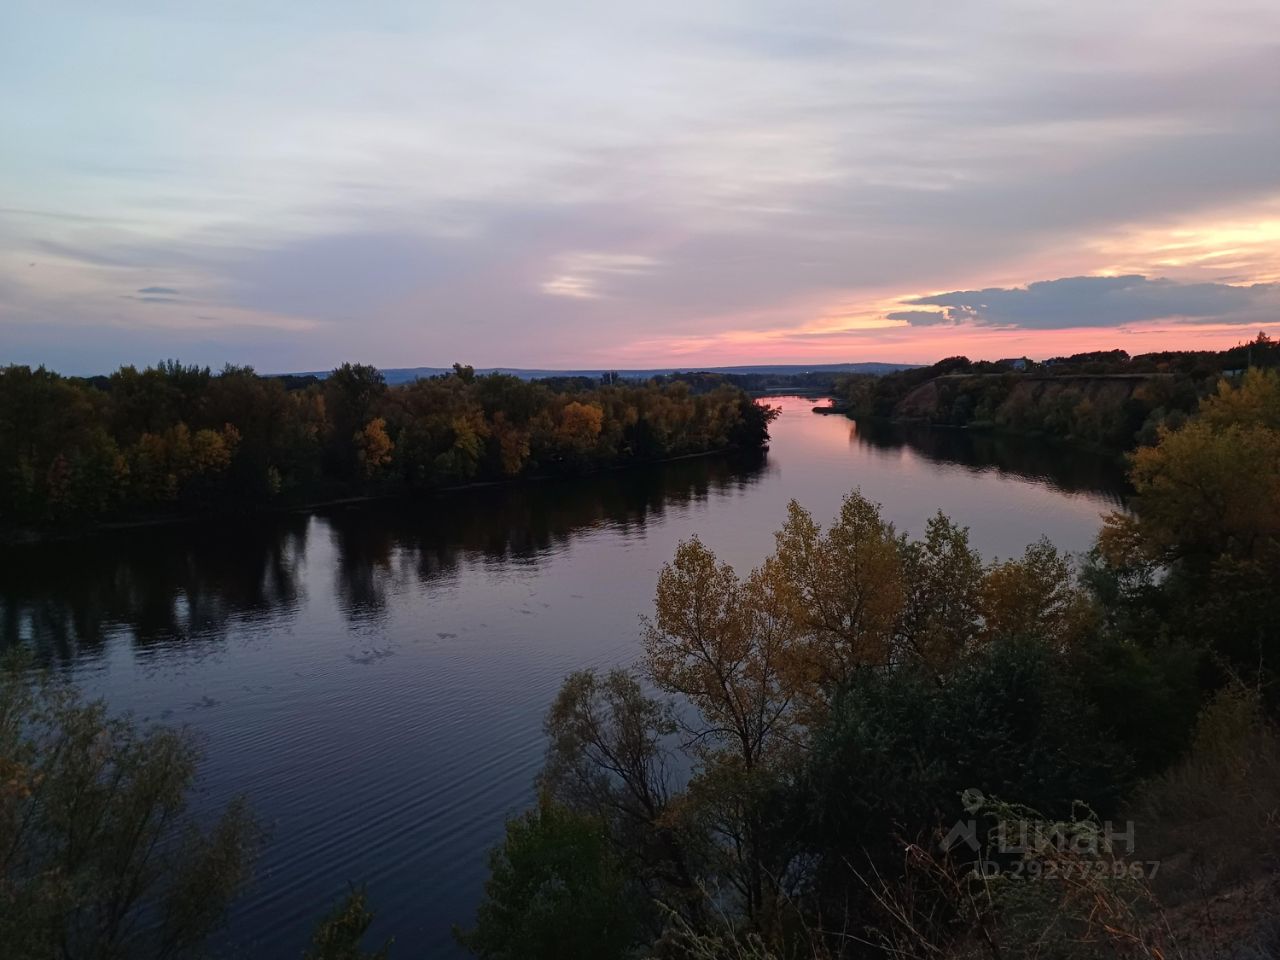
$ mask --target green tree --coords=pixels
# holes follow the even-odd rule
[[[0,677],[0,937],[7,955],[32,960],[117,960],[121,958],[170,958],[197,955],[208,935],[222,924],[228,904],[245,883],[262,835],[242,800],[235,800],[208,829],[199,829],[185,815],[187,797],[196,773],[198,752],[189,733],[163,728],[143,730],[127,718],[110,718],[103,703],[83,701],[73,689],[53,682],[34,683],[13,668]]]
[[[355,437],[379,412],[379,407],[387,392],[384,375],[375,368],[367,365],[345,363],[331,372],[324,382],[324,397],[329,426],[328,458],[330,469],[339,475],[348,478],[358,476],[360,470]]]
[[[965,817],[959,798],[965,789],[1025,796],[1050,816],[1069,816],[1073,801],[1084,800],[1103,813],[1114,810],[1130,772],[1128,760],[1099,721],[1070,662],[1041,641],[999,641],[972,657],[942,681],[915,668],[887,672],[864,668],[842,688],[825,723],[814,730],[804,781],[808,846],[818,859],[818,886],[823,914],[840,916],[867,903],[869,892],[861,877],[897,868],[904,843],[933,844],[934,831]]]
[[[883,519],[879,507],[856,490],[844,499],[837,519],[825,533],[806,510],[793,500],[788,506],[786,523],[776,536],[777,547],[771,565],[775,567],[774,588],[783,593],[801,638],[799,648],[812,700],[819,701],[862,666],[888,664],[892,658],[894,628],[903,606],[903,591],[899,544],[892,525]]]
[[[540,791],[574,811],[605,821],[630,872],[651,900],[660,901],[672,909],[683,911],[699,901],[693,853],[676,800],[675,774],[679,761],[670,743],[678,728],[672,705],[645,693],[635,675],[616,668],[602,676],[590,670],[575,672],[566,678],[543,723],[548,739],[545,767],[539,777]]]
[[[903,601],[895,630],[895,642],[899,660],[913,660],[938,674],[948,671],[972,647],[982,622],[980,589],[983,573],[982,559],[969,545],[967,528],[959,527],[940,512],[928,521],[924,541],[910,541],[904,535],[899,546]]]
[[[362,944],[375,916],[367,904],[367,899],[363,889],[352,889],[340,903],[318,923],[313,933],[311,945],[303,954],[303,960],[387,960],[390,953],[391,940],[375,951],[368,952],[363,949]]]
[[[614,854],[603,821],[558,805],[544,795],[535,810],[507,822],[505,841],[490,854],[490,877],[472,931],[456,931],[457,940],[484,960],[609,960],[625,956],[636,932],[635,904],[619,860]]]

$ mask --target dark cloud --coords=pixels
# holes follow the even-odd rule
[[[904,321],[913,326],[930,326],[953,322],[944,311],[917,311],[899,311],[888,313],[885,318],[892,320]]]
[[[178,290],[173,288],[158,286],[148,286],[135,291],[139,294],[150,295],[166,295],[175,296],[179,294]]]
[[[160,242],[124,233],[116,233],[109,241],[71,242],[37,239],[32,242],[33,248],[58,259],[96,267],[115,268],[143,268],[155,270],[181,266],[198,268],[207,266],[213,249],[205,241]]]
[[[952,292],[905,301],[910,305],[942,307],[946,321],[986,326],[1032,329],[1052,329],[1119,326],[1146,321],[1174,319],[1188,322],[1239,323],[1260,322],[1280,316],[1280,283],[1263,283],[1241,286],[1222,283],[1182,283],[1166,279],[1151,279],[1138,275],[1111,277],[1075,277],[1031,283],[1024,288],[995,288]],[[939,323],[939,314],[922,311],[908,311],[889,316],[915,325]]]

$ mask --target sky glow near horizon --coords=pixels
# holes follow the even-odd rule
[[[0,359],[85,374],[170,357],[204,364],[247,363],[265,371],[324,369],[349,358],[388,367],[450,364],[580,368],[880,360],[926,363],[942,356],[1047,356],[1087,349],[1219,348],[1280,327],[1280,5],[1270,0],[1045,3],[1038,0],[880,4],[845,2],[415,3],[70,3],[9,0],[0,42]]]

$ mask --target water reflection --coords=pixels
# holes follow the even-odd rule
[[[266,524],[181,525],[116,531],[78,541],[47,543],[6,551],[0,565],[0,647],[31,641],[42,659],[62,660],[99,655],[106,637],[125,630],[138,648],[224,639],[230,622],[286,617],[304,599],[299,573],[307,547],[307,519],[290,515]]]
[[[306,595],[305,563],[312,524],[305,515],[289,515],[265,520],[192,524],[113,531],[79,541],[42,544],[7,551],[0,563],[0,647],[30,642],[41,659],[60,661],[100,655],[106,637],[125,634],[137,648],[224,640],[230,625],[269,617],[284,625]],[[754,483],[767,463],[762,455],[748,458],[696,458],[569,481],[492,487],[438,496],[425,501],[366,503],[317,511],[336,554],[331,583],[340,608],[353,624],[376,623],[396,589],[449,577],[467,560],[536,562],[539,555],[587,528],[606,526],[625,530],[645,524],[671,508]]]
[[[898,423],[868,420],[850,423],[849,440],[851,446],[896,456],[906,447],[931,462],[962,465],[979,472],[991,471],[1047,484],[1068,493],[1087,492],[1111,495],[1118,504],[1128,489],[1123,461],[1119,458],[1057,442],[987,432],[933,427],[926,424]]]
[[[666,511],[755,483],[766,469],[767,454],[751,456],[696,458],[565,481],[489,487],[438,496],[424,502],[381,502],[320,511],[337,553],[335,591],[342,609],[353,622],[370,622],[385,608],[389,594],[413,581],[423,585],[451,576],[464,562],[477,559],[496,564],[532,561],[586,529],[607,528],[628,531],[663,517]]]
[[[305,560],[313,524],[305,515],[288,515],[267,520],[119,530],[80,540],[11,549],[0,560],[0,647],[31,642],[41,658],[60,661],[100,655],[105,637],[123,634],[137,647],[215,642],[225,638],[230,624],[269,617],[285,623],[306,596]],[[758,482],[768,469],[766,454],[751,458],[698,458],[567,481],[491,487],[437,496],[424,501],[367,503],[319,510],[316,515],[335,553],[329,584],[343,613],[352,625],[376,625],[396,590],[449,578],[471,558],[491,563],[531,563],[584,530],[600,527],[629,531],[662,517],[667,511]],[[919,425],[847,421],[848,445],[875,459],[893,461],[909,457],[1043,483],[1067,493],[1088,492],[1120,502],[1125,489],[1123,465],[1116,459],[1045,442]]]

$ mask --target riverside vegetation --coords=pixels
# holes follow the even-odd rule
[[[793,501],[771,556],[744,578],[694,538],[684,543],[660,574],[639,668],[571,675],[546,716],[548,743],[537,808],[509,825],[506,842],[493,853],[487,898],[461,942],[486,958],[1177,957],[1263,957],[1280,948],[1276,859],[1280,852],[1280,742],[1276,731],[1280,545],[1280,375],[1255,368],[1235,382],[1222,381],[1190,419],[1132,457],[1137,511],[1109,517],[1094,550],[1080,567],[1045,541],[1031,545],[1021,559],[987,564],[969,547],[967,532],[939,513],[918,541],[902,536],[855,490],[826,530]],[[1059,822],[1070,836],[1101,838],[1091,854],[1041,840],[1012,855],[998,846],[998,830],[1032,822]],[[974,816],[980,825],[973,848],[941,845],[951,827]],[[1123,826],[1134,849],[1108,842],[1107,820]]]
[[[1137,510],[1109,517],[1092,553],[1080,564],[1040,541],[1018,559],[988,564],[969,547],[967,532],[939,513],[918,541],[900,534],[855,490],[825,530],[798,503],[790,505],[772,555],[742,577],[694,538],[683,543],[660,575],[638,668],[573,673],[546,714],[547,752],[535,809],[508,823],[506,841],[493,852],[486,899],[460,941],[481,958],[799,958],[1266,957],[1280,949],[1275,866],[1280,852],[1280,741],[1275,667],[1280,563],[1280,375],[1253,369],[1217,387],[1182,425],[1165,425],[1130,461]],[[181,805],[195,773],[195,752],[180,733],[140,730],[54,684],[35,685],[13,673],[0,701],[0,931],[32,958],[180,956],[194,954],[248,874],[261,833],[240,803],[202,832],[184,824]],[[371,911],[358,890],[319,925],[308,957],[385,956],[362,945]],[[1087,849],[1037,841],[1012,854],[998,846],[998,827],[1045,819],[1098,843]],[[939,843],[966,817],[978,820],[973,846]],[[1108,842],[1105,821],[1132,822],[1133,850]]]
[[[932,365],[874,377],[859,375],[838,377],[832,388],[836,408],[857,419],[874,418],[922,421],[933,425],[1046,436],[1089,444],[1106,450],[1121,451],[1157,442],[1161,426],[1176,427],[1184,423],[1223,375],[1235,375],[1247,368],[1274,368],[1280,365],[1280,346],[1263,332],[1251,341],[1223,351],[1178,351],[1131,356],[1121,349],[1054,358],[1040,363],[1026,360],[972,361],[965,357],[950,357]]]
[[[575,378],[533,383],[503,374],[477,376],[471,368],[456,364],[453,373],[392,387],[374,367],[344,364],[323,379],[258,376],[251,368],[228,367],[220,373],[170,362],[142,370],[126,367],[107,377],[79,379],[18,365],[0,369],[0,531],[65,529],[103,521],[257,509],[369,494],[412,493],[477,482],[574,473],[730,448],[757,449],[766,441],[770,412],[724,380],[610,384]]]

